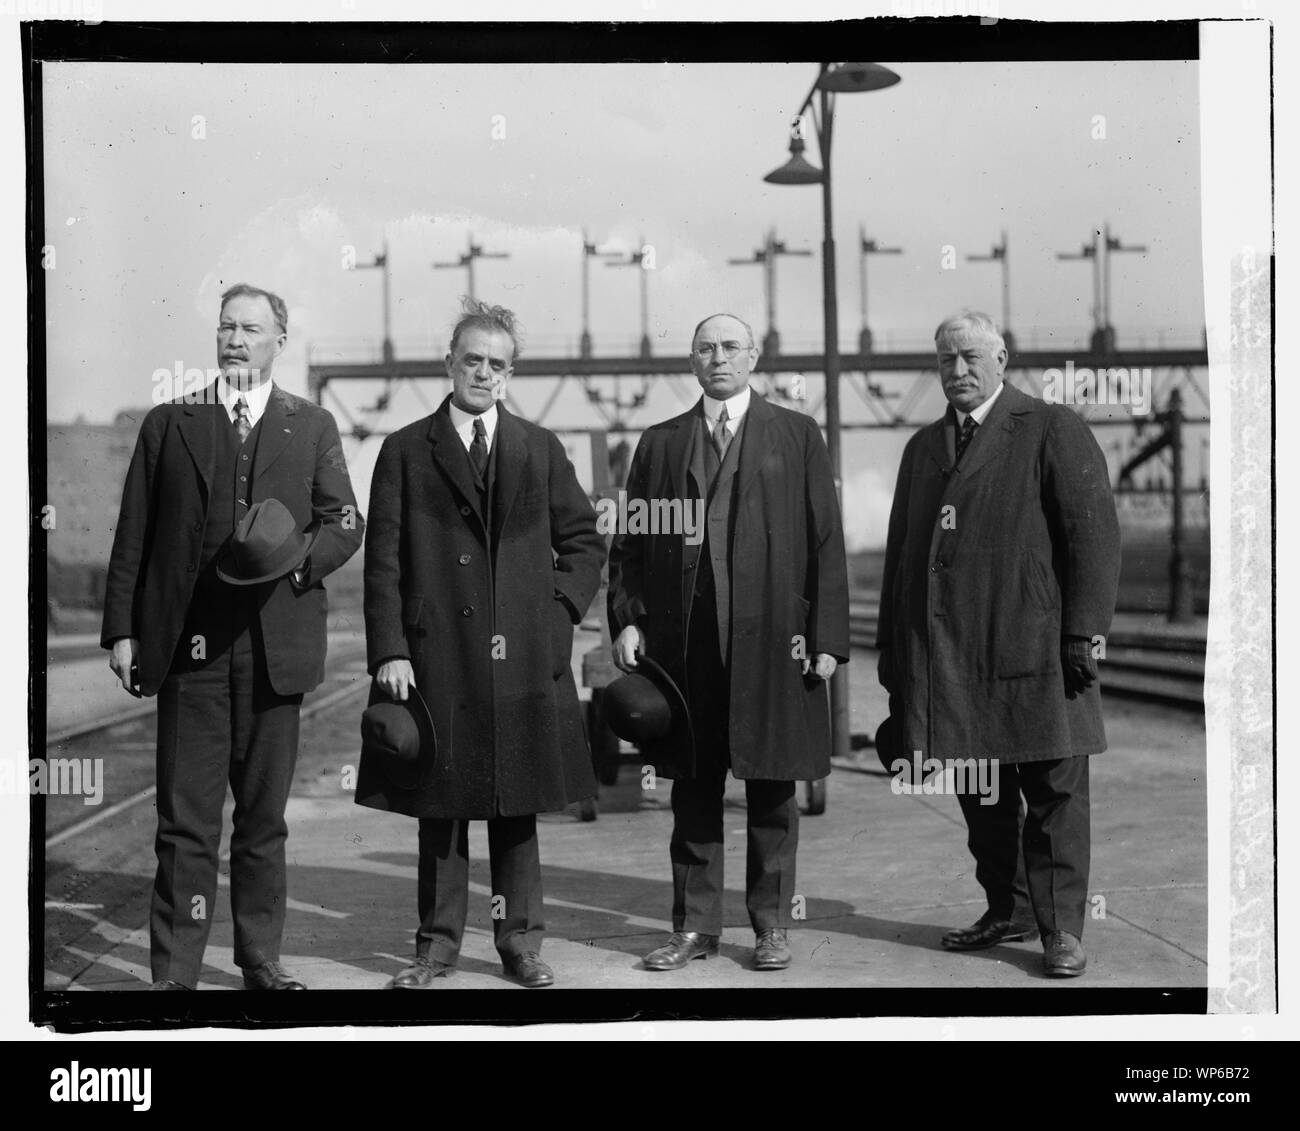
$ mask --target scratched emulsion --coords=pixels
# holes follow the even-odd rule
[[[1231,636],[1229,690],[1231,755],[1229,929],[1229,981],[1226,989],[1210,992],[1210,1012],[1271,1013],[1276,1011],[1274,908],[1275,901],[1273,668],[1271,535],[1273,518],[1271,488],[1270,260],[1267,253],[1248,249],[1233,262],[1230,362],[1232,500],[1230,577],[1229,628]]]

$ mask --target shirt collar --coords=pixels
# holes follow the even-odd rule
[[[218,396],[229,416],[233,417],[239,398],[243,397],[248,405],[251,422],[255,424],[264,412],[273,388],[273,380],[268,380],[255,387],[244,390],[231,385],[223,373],[218,379]]]
[[[482,419],[489,447],[491,446],[499,417],[497,406],[495,402],[481,414],[476,415],[463,410],[450,401],[449,410],[453,427],[467,447],[472,441],[474,419]]]
[[[721,413],[722,405],[726,404],[729,423],[739,421],[746,413],[750,404],[751,389],[747,384],[745,388],[724,401],[714,399],[705,394],[703,398],[703,411],[710,425],[715,425]]]
[[[964,423],[965,418],[968,414],[973,418],[977,426],[982,425],[992,407],[1004,388],[1005,382],[1000,382],[992,394],[969,414],[963,412],[954,408],[959,429]]]

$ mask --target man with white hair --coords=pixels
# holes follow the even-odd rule
[[[1043,935],[1045,973],[1056,978],[1082,975],[1087,963],[1081,940],[1090,861],[1088,757],[1107,748],[1095,664],[1114,612],[1120,557],[1118,525],[1104,457],[1089,427],[1069,409],[1026,395],[1003,380],[1008,354],[996,324],[983,313],[966,312],[941,322],[935,337],[940,381],[949,406],[943,417],[918,431],[904,449],[890,517],[877,638],[880,681],[890,695],[890,713],[905,757],[988,760],[1000,779],[991,797],[958,794],[988,909],[972,927],[947,932],[942,944],[950,950],[975,950]]]

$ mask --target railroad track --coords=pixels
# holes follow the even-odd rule
[[[112,788],[93,812],[85,813],[83,797],[47,796],[45,849],[54,848],[156,796],[155,737],[156,700],[150,699],[102,716],[48,732],[45,747],[47,759],[101,759],[106,772],[111,771]],[[331,650],[328,679],[304,701],[299,717],[303,722],[369,690],[369,679],[355,677],[358,663],[364,668],[364,645],[351,644]]]

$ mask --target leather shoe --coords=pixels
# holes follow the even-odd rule
[[[455,966],[424,956],[417,956],[413,964],[403,969],[391,980],[386,988],[391,989],[414,990],[431,988],[439,978],[450,977],[454,970]]]
[[[259,991],[268,990],[306,990],[305,984],[287,974],[279,962],[269,961],[256,967],[243,969],[243,978],[246,989]]]
[[[507,977],[528,988],[540,988],[551,986],[554,981],[553,970],[534,952],[527,952],[517,955],[502,955],[503,969]]]
[[[1083,946],[1078,938],[1067,932],[1058,930],[1049,932],[1044,936],[1044,970],[1049,977],[1075,977],[1084,973],[1087,962]]]
[[[991,912],[987,912],[970,928],[956,929],[945,933],[941,944],[947,949],[961,951],[985,949],[1004,942],[1032,941],[1039,935],[1036,927],[996,918]]]
[[[757,932],[754,960],[756,970],[773,970],[784,969],[790,965],[792,956],[788,946],[787,929],[769,928]]]
[[[191,988],[173,980],[158,980],[153,982],[150,988],[151,991],[179,991],[188,990]]]
[[[666,944],[650,952],[643,960],[644,967],[654,970],[674,970],[682,968],[695,958],[707,958],[716,956],[718,952],[719,936],[694,932],[675,931]]]

